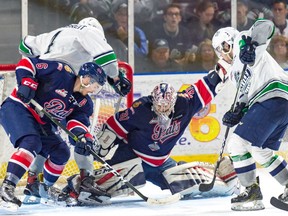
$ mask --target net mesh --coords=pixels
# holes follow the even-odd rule
[[[112,115],[113,115],[118,104],[120,109],[125,108],[132,103],[133,97],[132,99],[133,91],[126,97],[120,100],[119,96],[110,85],[106,82],[104,86],[102,91],[97,95],[90,95],[95,106],[96,101],[100,103],[100,108],[99,112],[97,116],[98,121],[92,130],[95,134],[100,129],[102,124]],[[5,98],[9,96],[12,90],[16,84],[15,71],[16,65],[0,65],[0,102],[6,99]],[[8,161],[15,150],[10,142],[8,137],[2,127],[0,125],[0,137],[1,135],[0,144],[0,181],[2,181],[5,177]],[[57,185],[61,185],[66,182],[66,178],[74,174],[79,173],[78,167],[73,157],[74,153],[73,146],[70,146],[71,155],[70,159],[66,165],[64,170],[61,176],[57,182]],[[124,66],[120,64],[119,67],[123,69],[126,74],[127,78],[132,82],[132,71],[128,70],[124,63]],[[18,185],[22,186],[26,184],[27,172],[20,181]],[[61,136],[69,143],[67,135],[59,129]],[[94,162],[94,167],[98,168],[101,164]],[[94,116],[91,116],[91,124],[93,121]]]

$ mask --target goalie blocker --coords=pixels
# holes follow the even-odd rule
[[[184,197],[185,200],[197,196],[207,197],[224,196],[228,196],[239,192],[238,181],[234,168],[229,157],[227,156],[221,160],[214,188],[210,191],[203,193],[199,191],[199,184],[205,182],[210,182],[213,177],[214,165],[209,163],[199,162],[182,163],[172,168],[168,169],[163,172],[163,175],[172,194],[180,192]],[[105,190],[113,197],[124,195],[128,195],[133,191],[105,168],[101,168],[94,171],[95,183]],[[144,186],[146,182],[144,172],[141,164],[142,162],[140,158],[136,158],[125,162],[113,165],[112,167],[120,173],[127,180],[137,188],[140,188]],[[73,178],[68,179],[68,184],[71,189],[75,190],[79,190],[79,181],[77,181],[78,176],[73,176]]]

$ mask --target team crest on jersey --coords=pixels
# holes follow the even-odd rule
[[[63,68],[63,64],[62,63],[58,63],[57,70],[61,71]]]
[[[38,63],[34,66],[38,69],[47,69],[48,68],[48,64],[46,63]]]
[[[66,103],[59,99],[52,99],[51,101],[47,102],[44,103],[44,106],[48,113],[49,113],[57,119],[59,120],[63,120],[64,119],[73,112],[73,108],[66,110]]]
[[[173,121],[169,127],[165,129],[161,125],[157,124],[155,126],[153,130],[153,132],[151,138],[160,142],[160,143],[164,143],[167,140],[178,135],[180,131],[180,126],[181,122],[176,120],[177,121]]]
[[[80,107],[84,106],[87,102],[87,99],[85,98],[78,103],[80,106]]]
[[[155,142],[148,145],[148,147],[149,147],[151,151],[156,151],[160,149],[160,146],[156,143],[158,142]]]
[[[124,112],[120,114],[119,119],[119,121],[124,121],[129,119],[128,110],[125,110]]]
[[[137,101],[139,102],[134,102],[132,106],[134,107],[132,108],[136,108],[138,107],[143,103],[141,101]]]
[[[193,96],[195,93],[194,87],[192,86],[188,87],[185,91],[185,93],[186,97],[191,98],[193,98]]]
[[[69,92],[64,89],[56,89],[55,92],[61,96],[64,97],[66,97],[68,93]]]
[[[201,110],[194,114],[193,118],[195,119],[199,119],[203,118],[209,114],[211,108],[211,104],[210,103],[206,105],[205,104],[205,108],[204,106]]]
[[[72,68],[67,65],[64,66],[65,71],[69,73],[73,73],[73,70],[71,69]]]

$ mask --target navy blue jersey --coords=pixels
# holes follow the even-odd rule
[[[171,151],[180,137],[181,137],[194,114],[200,110],[212,100],[216,94],[215,92],[215,88],[208,80],[206,76],[196,83],[187,88],[185,93],[185,97],[178,95],[174,110],[176,111],[169,116],[172,120],[170,126],[166,129],[160,126],[157,121],[157,117],[154,111],[152,111],[152,100],[151,96],[143,97],[135,101],[132,105],[132,107],[119,112],[107,120],[107,126],[117,134],[117,137],[130,145],[136,155],[140,157],[143,161],[152,166],[160,166],[169,158]]]
[[[88,132],[88,126],[90,125],[89,118],[93,112],[93,102],[89,96],[84,96],[78,92],[73,92],[76,76],[70,66],[62,62],[54,61],[42,60],[38,58],[23,58],[18,64],[16,68],[16,72],[17,84],[20,85],[23,78],[33,78],[38,82],[38,86],[34,100],[46,109],[55,119],[60,121],[65,120],[67,123],[67,128],[71,130],[75,129],[74,132]],[[20,103],[30,111],[39,123],[44,124],[51,121],[45,116],[39,116],[34,110],[34,106],[26,104],[17,98],[16,93],[18,88],[14,88],[12,94],[6,99],[18,104]]]

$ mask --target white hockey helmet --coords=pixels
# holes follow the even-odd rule
[[[98,20],[96,18],[92,17],[89,17],[85,18],[81,20],[80,20],[78,24],[82,25],[91,26],[95,28],[104,34],[104,31],[102,26]]]
[[[156,85],[151,93],[153,106],[153,110],[157,115],[160,121],[160,123],[167,122],[171,113],[174,112],[174,108],[177,98],[177,93],[174,88],[170,84],[166,83],[161,83],[157,85]]]
[[[212,45],[219,59],[220,58],[221,60],[222,56],[221,54],[228,54],[232,51],[235,37],[238,35],[239,31],[232,27],[226,27],[218,30],[214,35],[212,39]]]

